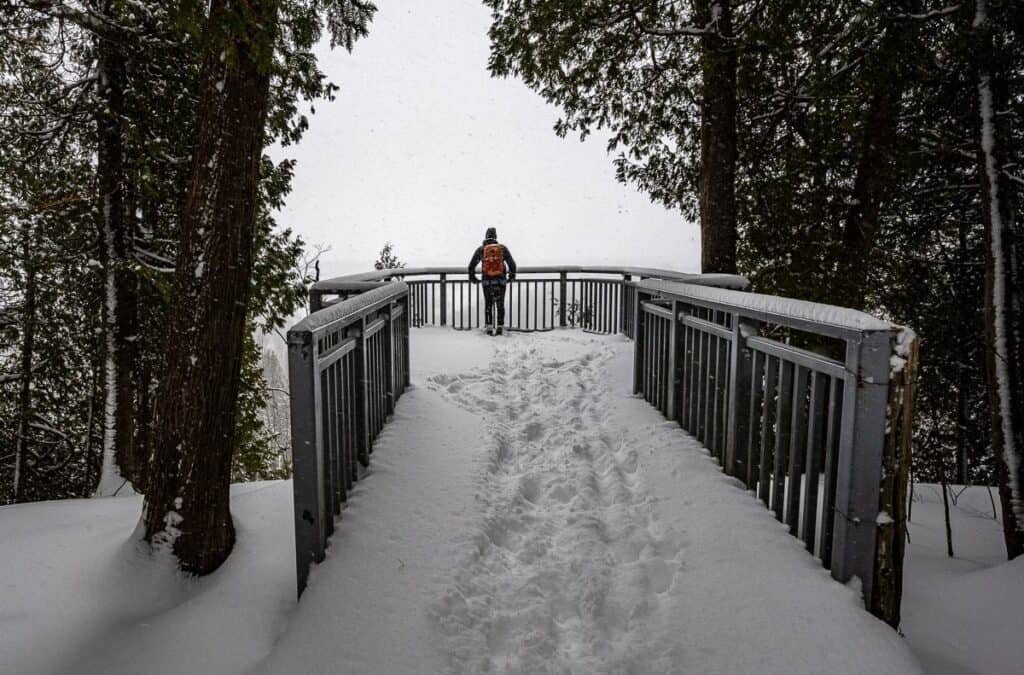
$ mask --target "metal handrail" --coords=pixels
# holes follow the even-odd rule
[[[396,281],[314,312],[291,328],[288,335],[297,585],[300,595],[306,586],[310,563],[323,561],[335,519],[354,482],[359,479],[359,466],[367,467],[375,440],[409,382],[409,286]]]
[[[511,328],[525,331],[572,327],[603,333],[622,333],[634,339],[634,391],[686,429],[721,462],[725,472],[742,480],[842,583],[859,577],[867,608],[891,623],[898,623],[908,435],[912,407],[913,369],[897,367],[917,350],[914,334],[867,314],[831,306],[746,292],[748,280],[734,275],[697,275],[646,268],[562,266],[520,268],[506,300]],[[409,380],[409,327],[431,325],[474,328],[482,324],[479,287],[472,284],[464,267],[436,267],[374,271],[317,282],[309,294],[313,312],[289,331],[298,585],[301,594],[310,563],[322,560],[334,519],[361,465],[366,466],[375,439]]]
[[[908,425],[913,402],[901,399],[912,387],[913,373],[904,368],[906,358],[917,349],[913,332],[855,310],[758,294],[658,280],[628,282],[634,295],[634,391],[697,438],[723,466],[724,472],[741,480],[843,584],[858,577],[867,607],[894,626],[898,623],[902,548],[889,545],[902,540],[906,481],[905,450],[894,434]],[[840,360],[791,342],[795,340],[844,355]]]

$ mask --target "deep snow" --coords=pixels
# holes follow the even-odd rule
[[[413,384],[377,443],[370,471],[358,484],[334,534],[327,561],[315,567],[301,605],[295,606],[290,482],[235,486],[232,506],[239,532],[238,547],[222,570],[201,581],[187,580],[141,553],[129,540],[141,508],[137,496],[0,508],[0,673],[387,673],[495,672],[620,673],[913,673],[919,670],[908,641],[932,672],[967,672],[956,663],[969,664],[980,672],[1008,672],[1024,658],[1024,647],[1012,640],[1011,612],[1020,606],[1024,565],[999,565],[992,520],[962,518],[956,530],[984,531],[953,565],[934,553],[942,526],[929,502],[915,504],[905,606],[907,642],[863,610],[855,590],[837,584],[770,513],[721,470],[690,437],[629,392],[632,342],[568,331],[490,339],[478,334],[421,328],[412,334]]]

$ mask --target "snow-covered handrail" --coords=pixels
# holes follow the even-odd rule
[[[917,344],[913,332],[858,311],[817,303],[650,278],[628,283],[626,295],[635,345],[634,390],[693,435],[721,462],[725,472],[743,481],[842,583],[858,578],[868,609],[891,624],[898,625],[911,419]]]
[[[520,275],[541,274],[587,274],[618,275],[633,278],[654,278],[679,281],[701,285],[708,285],[739,290],[749,289],[750,281],[741,275],[721,274],[706,274],[690,273],[654,268],[615,266],[520,266],[518,271]],[[397,278],[403,278],[444,275],[448,276],[465,275],[467,271],[465,266],[436,266],[438,267],[403,268],[367,271],[328,279],[316,282],[311,288],[311,292],[325,294],[348,289],[349,284],[386,281]]]
[[[770,323],[807,327],[814,331],[832,336],[841,336],[868,331],[891,330],[898,328],[893,324],[853,309],[802,300],[762,294],[656,279],[648,279],[635,283],[638,288],[685,298],[707,307],[738,312],[744,317]]]
[[[654,279],[737,290],[749,288],[749,282],[745,277],[726,274],[697,274],[652,268],[616,266],[519,266],[515,283],[510,284],[506,296],[508,328],[515,331],[542,331],[560,327],[578,327],[597,332],[623,332],[630,335],[630,324],[623,319],[629,314],[625,283],[634,279]],[[434,267],[386,269],[347,275],[317,282],[310,289],[310,305],[314,311],[332,303],[331,296],[344,299],[402,279],[410,285],[412,319],[415,326],[436,325],[467,329],[481,327],[483,320],[483,301],[480,287],[472,283],[465,267]]]
[[[360,478],[360,466],[367,467],[374,441],[409,382],[409,287],[401,281],[376,286],[364,293],[335,303],[309,315],[288,331],[297,586],[300,595],[306,584],[310,564],[322,561],[334,524],[353,482]]]

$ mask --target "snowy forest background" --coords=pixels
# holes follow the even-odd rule
[[[741,272],[757,291],[855,307],[915,328],[922,340],[913,477],[919,481],[993,485],[1000,481],[990,419],[991,370],[986,363],[986,298],[988,195],[982,122],[987,113],[994,124],[1011,222],[1024,177],[1024,4],[1012,0],[859,2],[614,0],[486,0],[493,12],[491,73],[519,77],[562,112],[554,130],[561,135],[607,135],[617,177],[702,226],[705,271]],[[116,492],[121,484],[101,484],[105,456],[139,492],[147,492],[152,454],[151,427],[165,344],[186,328],[167,320],[194,155],[205,42],[194,18],[197,4],[120,0],[0,0],[0,435],[0,504]],[[252,271],[232,449],[232,481],[287,477],[287,401],[281,364],[263,342],[302,309],[318,252],[274,220],[289,193],[295,164],[264,155],[259,167]],[[360,0],[280,0],[269,60],[269,97],[261,146],[289,146],[301,141],[314,106],[329,105],[337,89],[320,71],[312,49],[323,38],[348,49],[369,30],[374,6]],[[987,112],[978,95],[981,77],[991,83]],[[1009,254],[1011,287],[1021,261]],[[414,265],[415,250],[401,252]]]

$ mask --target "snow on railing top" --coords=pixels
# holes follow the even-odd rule
[[[899,326],[857,310],[801,300],[715,287],[655,279],[649,279],[633,283],[640,289],[678,296],[691,300],[716,306],[721,309],[739,310],[746,317],[766,322],[797,327],[810,327],[832,333],[840,333],[889,330],[899,330]]]
[[[370,290],[312,313],[289,330],[289,334],[293,333],[316,332],[325,328],[332,324],[340,322],[345,323],[375,308],[400,297],[408,292],[408,285],[403,282],[395,282],[378,286]]]
[[[703,285],[740,290],[749,288],[751,282],[743,276],[727,274],[703,274],[687,273],[654,268],[599,266],[518,266],[518,274],[584,274],[582,273],[629,275],[635,278],[656,278],[676,281],[696,285]],[[337,291],[364,290],[367,286],[361,286],[369,283],[386,281],[396,277],[408,277],[445,274],[450,275],[467,274],[466,266],[446,266],[440,267],[406,268],[378,270],[337,277],[320,281],[314,284],[310,290],[329,293]]]

